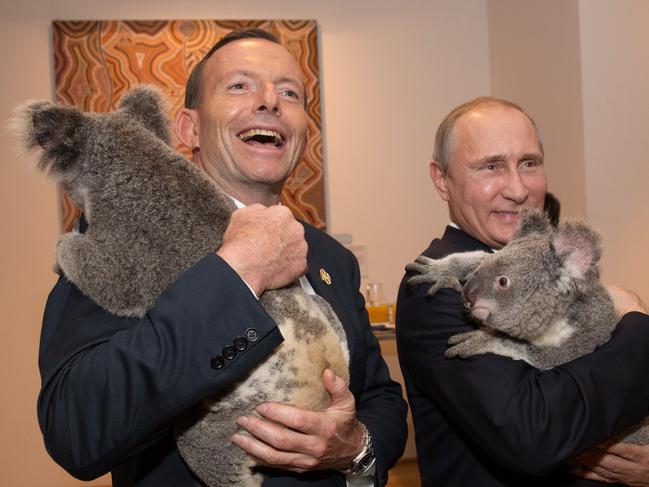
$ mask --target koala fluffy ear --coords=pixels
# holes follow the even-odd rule
[[[163,96],[158,88],[148,85],[141,85],[132,89],[123,95],[120,101],[120,109],[139,121],[143,125],[166,143],[170,144],[170,136],[167,117],[167,106]]]
[[[522,237],[534,233],[540,233],[542,234],[547,233],[550,229],[550,224],[546,216],[538,210],[534,209],[527,209],[523,211],[522,216],[521,226],[514,238]]]
[[[84,116],[81,111],[74,107],[68,106],[58,106],[46,101],[30,101],[17,108],[12,123],[13,127],[22,139],[23,146],[28,150],[40,147],[43,153],[38,163],[38,169],[56,174],[68,168],[78,157],[81,138],[80,130],[84,120]]]
[[[599,234],[582,222],[575,221],[560,224],[553,238],[552,243],[557,254],[563,263],[563,267],[570,277],[577,278],[584,278],[588,272],[594,272],[596,276],[599,275],[598,263],[601,257],[601,239]]]

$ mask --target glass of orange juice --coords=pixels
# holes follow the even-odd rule
[[[389,320],[389,306],[384,296],[382,283],[368,283],[366,290],[366,306],[369,316],[369,320],[371,324],[380,323],[387,323]]]

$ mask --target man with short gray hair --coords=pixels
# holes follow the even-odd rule
[[[612,433],[646,416],[649,389],[645,374],[649,367],[649,310],[634,295],[623,293],[624,298],[613,296],[621,320],[611,340],[591,354],[552,370],[539,371],[525,362],[487,353],[464,359],[444,359],[448,337],[474,329],[466,314],[460,294],[451,289],[443,289],[433,296],[426,296],[427,289],[407,286],[408,273],[401,283],[397,305],[397,339],[399,355],[414,421],[418,458],[423,486],[557,486],[588,485],[588,481],[571,475],[565,462],[609,437]],[[447,203],[451,222],[442,237],[433,241],[423,254],[431,258],[441,258],[451,253],[481,250],[491,252],[505,246],[516,234],[524,208],[542,209],[547,187],[544,165],[544,153],[536,124],[517,104],[491,97],[480,97],[458,107],[445,118],[437,132],[434,158],[430,164],[430,176],[439,195]]]

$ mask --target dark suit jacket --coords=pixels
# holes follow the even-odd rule
[[[596,484],[569,476],[562,464],[573,456],[605,440],[615,431],[649,415],[649,383],[646,379],[649,363],[649,317],[640,313],[629,313],[622,319],[610,341],[591,354],[549,371],[539,371],[524,362],[492,354],[479,355],[465,359],[444,359],[448,337],[475,328],[467,319],[460,294],[447,288],[432,297],[425,296],[428,286],[412,289],[405,284],[406,275],[400,286],[397,308],[397,340],[399,355],[415,426],[418,460],[424,486],[555,486]],[[423,255],[434,258],[461,251],[489,250],[486,246],[459,230],[448,226],[443,238],[434,240]]]
[[[92,479],[111,470],[115,486],[198,486],[175,448],[171,426],[176,415],[203,399],[230,386],[266,357],[283,340],[280,331],[236,273],[215,254],[210,254],[184,273],[159,299],[143,319],[118,318],[105,312],[62,276],[48,299],[42,331],[39,362],[43,384],[38,401],[38,416],[47,449],[51,456],[71,474],[82,479]],[[347,332],[350,351],[350,388],[356,399],[357,415],[370,431],[376,448],[378,485],[384,485],[388,470],[402,454],[406,439],[405,408],[399,385],[391,380],[368,321],[359,287],[358,265],[352,254],[330,237],[305,224],[308,245],[309,279],[314,289],[332,305]],[[344,476],[338,472],[325,471],[302,475],[288,475],[284,472],[268,473],[264,486],[345,486]],[[247,338],[249,347],[215,369],[224,348],[239,337]],[[329,287],[318,276],[321,267],[331,275],[332,283]]]

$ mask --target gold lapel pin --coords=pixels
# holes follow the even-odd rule
[[[332,284],[332,280],[330,275],[329,274],[324,268],[320,268],[320,274],[321,280],[327,284],[327,285],[331,285]]]

